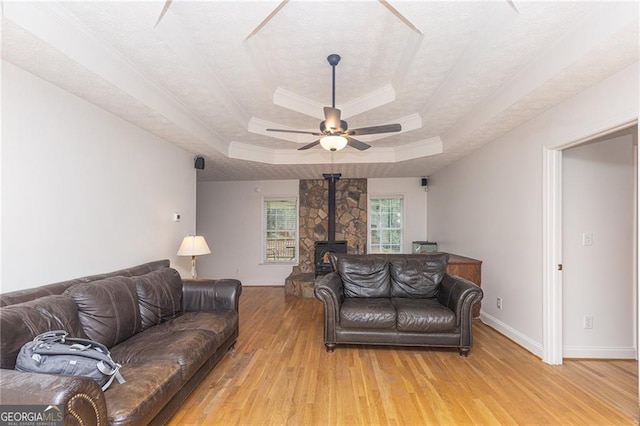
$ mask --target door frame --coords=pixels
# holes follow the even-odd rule
[[[638,124],[638,120],[633,120],[589,136],[565,144],[554,148],[543,147],[543,300],[543,362],[553,365],[559,365],[563,363],[562,309],[562,273],[561,269],[562,261],[562,154],[564,150],[631,127]],[[638,346],[640,327],[640,318],[638,314],[638,307],[640,303],[638,288],[638,266],[640,262],[638,249],[640,213],[638,207],[638,201],[640,197],[638,179],[639,150],[635,149],[636,155],[634,161],[635,187],[634,220],[634,261],[633,270],[635,298],[634,299],[636,360],[638,356]],[[637,132],[634,136],[637,143]]]

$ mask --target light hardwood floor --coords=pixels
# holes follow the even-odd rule
[[[474,345],[468,358],[459,357],[457,350],[360,346],[339,347],[331,354],[325,352],[322,340],[322,304],[316,300],[285,296],[283,288],[244,287],[240,305],[240,336],[235,347],[213,370],[169,422],[173,425],[435,425],[479,424],[612,425],[637,424],[638,412],[637,361],[567,360],[563,366],[550,366],[476,319],[474,330]]]

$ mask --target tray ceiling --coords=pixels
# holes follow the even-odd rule
[[[426,176],[496,138],[604,78],[638,61],[638,2],[525,2],[331,1],[238,2],[173,0],[157,25],[165,1],[35,2],[3,2],[2,58],[9,61],[193,153],[207,157],[207,169],[198,173],[198,180],[291,179],[316,178],[326,171],[342,172],[344,177],[387,177]],[[266,132],[269,127],[317,131],[324,106],[331,105],[331,68],[325,57],[335,52],[343,57],[336,69],[336,105],[351,128],[401,122],[403,132],[361,137],[373,148],[360,152],[349,147],[332,154],[318,147],[303,152],[296,149],[314,140],[314,136]]]

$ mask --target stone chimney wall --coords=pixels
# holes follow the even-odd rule
[[[294,273],[307,273],[314,272],[314,241],[326,241],[328,237],[328,181],[324,179],[299,180],[299,266],[294,268]],[[366,253],[367,241],[367,179],[341,179],[336,182],[336,240],[346,240],[348,253],[361,254]]]

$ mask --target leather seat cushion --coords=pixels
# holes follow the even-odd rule
[[[390,298],[345,298],[340,311],[340,326],[347,328],[376,329],[392,329],[396,327],[396,311],[392,303]]]
[[[189,330],[207,330],[215,333],[218,337],[220,342],[224,342],[238,327],[238,316],[236,312],[191,312],[183,313],[179,316],[169,321],[163,323],[148,330],[153,333],[158,332]]]
[[[215,333],[205,330],[168,330],[161,332],[152,332],[153,328],[149,328],[110,349],[113,360],[121,364],[136,363],[147,363],[157,361],[172,361],[180,365],[182,377],[186,381],[199,369],[204,362],[212,356],[221,343]]]
[[[454,332],[456,329],[456,317],[454,312],[434,299],[398,298],[393,298],[391,301],[397,312],[397,329],[400,331],[423,332]]]
[[[130,277],[112,277],[92,282],[74,285],[65,291],[64,295],[72,299],[78,307],[80,321],[85,334],[91,339],[99,342],[110,348],[141,331],[141,324],[139,307],[135,284]]]
[[[149,361],[151,362],[124,364],[120,370],[126,382],[121,384],[115,379],[108,390],[104,393],[108,410],[108,425],[141,425],[148,424],[179,390],[184,384],[180,365],[171,361]]]
[[[391,293],[392,297],[426,298],[432,298],[437,296],[440,284],[445,274],[449,256],[446,252],[437,254],[415,255],[405,255],[401,257],[397,257],[389,256],[391,283]]]
[[[70,336],[86,338],[79,319],[77,306],[72,300],[61,295],[51,295],[34,300],[0,308],[0,368],[14,369],[17,355],[23,345],[31,340],[37,335],[47,331],[56,330],[65,330]]]
[[[385,256],[367,255],[336,255],[335,260],[336,269],[343,283],[344,293],[345,297],[361,297],[368,298],[389,297],[391,294],[391,287],[388,263]]]
[[[179,315],[182,309],[182,281],[180,275],[176,270],[170,268],[166,268],[161,270],[151,272],[140,276],[131,277],[135,284],[139,302],[139,306],[142,325],[142,331],[152,326],[160,324]]]

